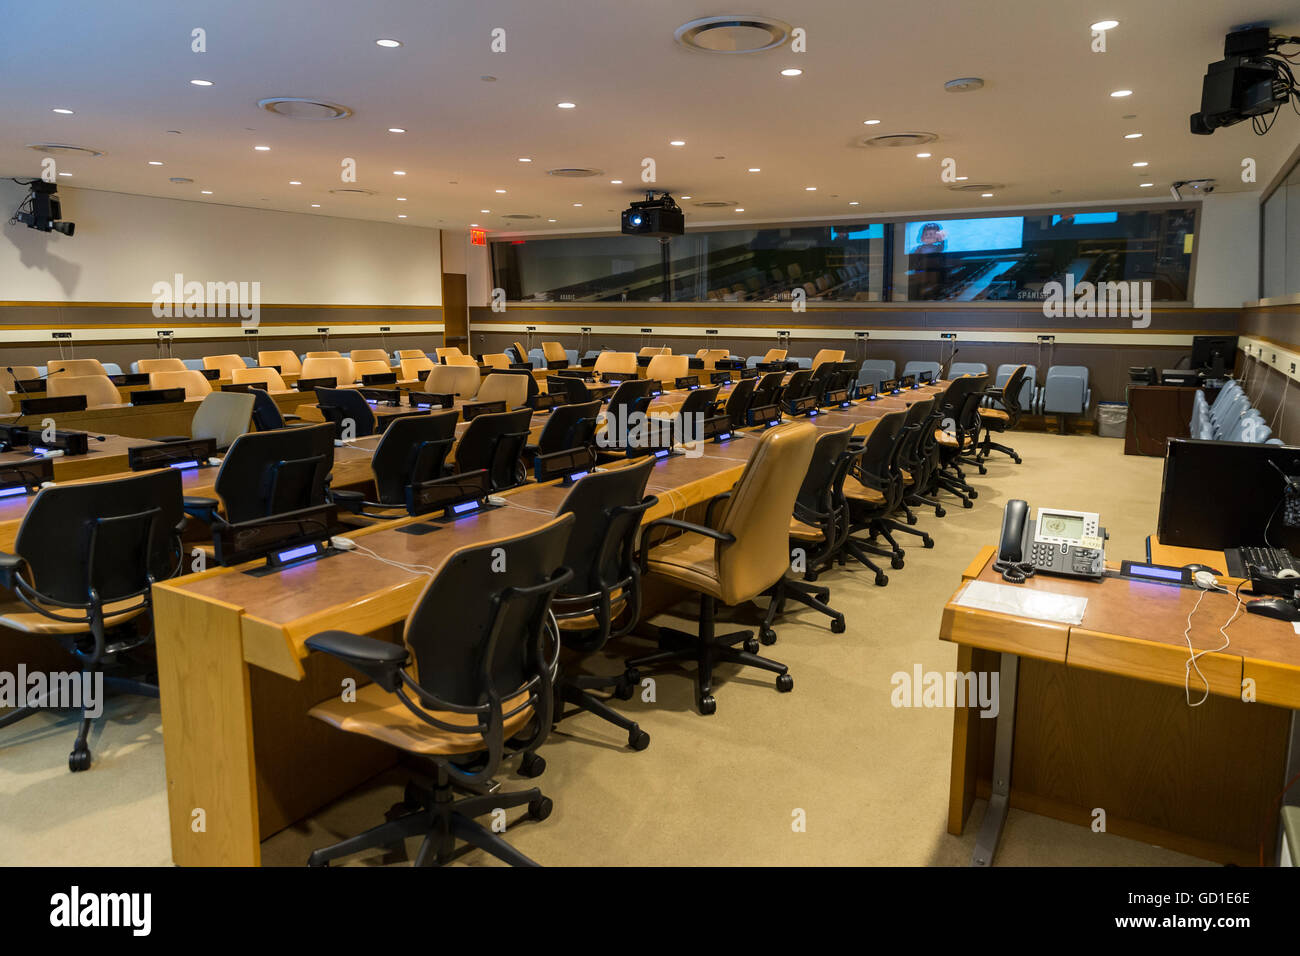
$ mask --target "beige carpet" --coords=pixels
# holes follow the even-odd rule
[[[541,750],[549,767],[535,782],[502,773],[504,790],[539,785],[556,802],[553,816],[538,824],[511,812],[510,842],[541,863],[552,865],[873,865],[966,865],[983,804],[977,803],[965,836],[945,833],[953,713],[945,709],[894,709],[890,675],[914,669],[946,671],[955,667],[956,648],[937,639],[941,610],[979,546],[997,541],[1002,507],[1008,498],[1100,513],[1111,534],[1109,557],[1143,557],[1145,536],[1154,530],[1162,462],[1123,456],[1119,440],[1023,432],[1011,440],[1026,460],[1019,467],[998,455],[985,477],[973,476],[981,495],[972,511],[952,506],[943,520],[924,510],[920,524],[937,539],[933,551],[907,539],[907,566],[878,589],[864,569],[837,571],[822,577],[848,621],[847,634],[831,634],[825,618],[809,610],[792,611],[778,626],[778,642],[761,652],[789,664],[796,688],[780,695],[767,675],[724,666],[715,682],[716,716],[696,714],[689,668],[658,675],[656,703],[614,702],[653,737],[648,751],[626,750],[622,732],[586,714],[566,720]],[[0,733],[0,864],[168,864],[169,860],[160,722],[156,702],[122,699],[92,745],[97,763],[87,774],[69,775],[65,766],[75,723],[69,715],[41,715]],[[1180,854],[1019,811],[1011,811],[997,859],[999,865],[1184,865],[1200,862]],[[311,849],[375,825],[400,797],[404,776],[394,771],[263,844],[264,863],[301,866]],[[621,656],[650,646],[631,640],[591,669],[615,672]],[[351,858],[361,866],[400,861],[400,854],[374,853]],[[468,849],[457,862],[490,866],[497,861]],[[806,833],[791,829],[796,810],[806,816]]]

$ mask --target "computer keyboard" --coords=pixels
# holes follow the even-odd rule
[[[1250,577],[1253,568],[1275,575],[1280,571],[1289,569],[1300,572],[1300,562],[1285,549],[1253,546],[1225,550],[1230,575],[1236,577]]]

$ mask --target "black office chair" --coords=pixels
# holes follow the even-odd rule
[[[547,646],[547,622],[553,593],[573,576],[561,565],[574,518],[566,514],[524,534],[455,550],[430,580],[407,620],[402,645],[343,631],[325,631],[307,639],[306,646],[344,661],[369,680],[349,702],[336,695],[309,710],[310,715],[345,731],[371,737],[431,763],[431,787],[412,779],[401,802],[389,811],[388,821],[359,835],[312,852],[308,865],[317,866],[364,849],[399,844],[410,836],[425,835],[414,866],[441,865],[450,861],[458,838],[512,865],[538,865],[474,818],[499,810],[526,805],[531,818],[541,821],[551,814],[552,802],[536,788],[510,793],[489,788],[513,738],[526,758],[532,756],[551,730],[557,646]],[[472,795],[456,799],[455,789],[469,790]]]
[[[641,569],[633,551],[643,515],[658,499],[643,496],[654,461],[647,459],[638,464],[587,476],[573,486],[556,514],[573,514],[576,520],[569,539],[564,562],[574,575],[556,594],[552,606],[564,645],[582,657],[600,651],[610,639],[626,635],[639,621],[642,595]],[[570,674],[562,667],[556,684],[557,700],[577,706],[568,712],[557,706],[556,722],[585,710],[627,731],[629,748],[640,751],[649,746],[649,735],[592,694],[591,690],[610,690],[622,700],[630,699],[635,688],[622,673],[612,677]]]
[[[874,572],[876,586],[885,586],[888,582],[888,575],[871,560],[870,555],[891,557],[891,563],[896,568],[902,567],[902,560],[869,542],[856,539],[851,532],[873,530],[873,523],[883,520],[896,508],[902,489],[902,480],[895,466],[895,457],[903,433],[902,427],[906,411],[895,411],[882,417],[859,448],[843,484],[850,515],[850,534],[845,540],[839,555],[841,566],[850,556]]]
[[[506,374],[507,375],[516,375],[525,377],[527,384],[525,403],[531,407],[540,391],[536,378],[530,370],[522,369],[493,369],[491,374],[496,375]]]
[[[967,482],[961,464],[979,465],[969,457],[974,450],[980,426],[979,403],[989,375],[964,376],[954,381],[946,392],[943,407],[943,434],[939,437],[941,463],[937,478],[937,486],[955,495],[962,501],[963,508],[971,508],[979,492]]]
[[[350,513],[383,520],[394,516],[367,512],[366,508],[381,509],[405,508],[407,487],[442,477],[446,473],[445,462],[455,443],[455,430],[459,420],[459,413],[455,409],[442,412],[397,419],[384,432],[376,446],[370,463],[375,481],[375,497],[371,501],[363,492],[348,490],[332,490],[329,497]]]
[[[795,501],[790,524],[791,556],[796,548],[803,551],[804,581],[789,572],[768,591],[771,598],[759,637],[761,644],[773,644],[776,638],[772,625],[777,617],[783,613],[787,599],[792,599],[829,617],[832,633],[843,633],[846,628],[844,615],[829,606],[830,588],[805,583],[834,561],[848,535],[849,519],[843,488],[845,476],[854,458],[848,451],[855,427],[851,425],[841,429],[825,430],[819,436],[805,476]]]
[[[546,455],[578,447],[589,447],[594,444],[601,403],[597,401],[588,401],[581,404],[568,404],[555,407],[549,414],[536,444],[526,446],[525,453],[532,455]]]
[[[188,496],[184,498],[184,511],[212,526],[241,523],[323,504],[327,501],[329,475],[333,467],[335,424],[327,423],[275,431],[250,433],[239,437],[226,453],[214,482],[215,498]]]
[[[720,386],[698,388],[690,392],[674,414],[677,435],[683,440],[696,441],[702,439],[702,428],[695,429],[696,415],[701,416],[700,422],[714,417]]]
[[[608,416],[606,433],[602,436],[601,453],[607,457],[624,457],[629,449],[618,441],[630,428],[631,416],[636,413],[645,414],[652,400],[650,389],[651,381],[643,379],[630,379],[620,383],[610,397],[606,410]]]
[[[756,379],[751,378],[738,380],[733,386],[727,398],[724,411],[728,417],[731,428],[737,428],[745,425],[745,415],[751,404],[755,389]]]
[[[300,416],[282,413],[274,400],[264,387],[250,384],[244,387],[254,396],[254,404],[252,416],[254,426],[258,432],[271,431],[287,427],[294,427],[303,420]]]
[[[979,409],[979,417],[984,430],[984,435],[977,448],[975,459],[981,465],[980,474],[987,473],[982,465],[993,451],[998,451],[1009,456],[1017,465],[1023,461],[1014,448],[991,441],[992,432],[1003,433],[1016,427],[1023,411],[1019,400],[1028,366],[1021,364],[1014,369],[1001,389],[984,389],[981,394],[989,401],[988,405]]]
[[[86,699],[99,690],[90,683],[107,669],[118,673],[103,676],[103,690],[158,697],[156,666],[148,652],[153,639],[151,585],[179,573],[184,557],[180,539],[185,523],[180,472],[162,469],[118,479],[45,487],[33,498],[16,536],[13,554],[0,552],[0,582],[17,598],[0,605],[0,627],[54,638],[79,661],[81,718],[68,766],[75,773],[92,765],[87,739],[95,718],[86,713],[105,702]],[[11,725],[50,703],[48,694],[0,717],[0,727]]]
[[[907,504],[909,498],[917,500],[916,496],[921,494],[929,477],[929,464],[923,449],[925,431],[934,410],[934,400],[915,401],[907,410],[902,428],[904,435],[898,446],[895,461],[901,482],[901,493],[894,513],[904,514],[904,520],[900,521],[891,514],[881,519],[876,527],[877,532],[890,543],[894,555],[899,559],[905,558],[905,552],[897,543],[891,532],[897,531],[920,537],[924,548],[932,548],[934,543],[927,531],[913,527],[918,520]],[[933,433],[932,423],[929,430]]]
[[[767,405],[776,404],[780,399],[785,374],[782,370],[764,374],[757,382],[754,389],[750,407],[759,407]]]
[[[491,489],[495,491],[517,486],[528,480],[521,458],[529,437],[532,409],[523,408],[513,411],[478,415],[470,422],[455,449],[456,472],[462,473],[483,469],[488,470]]]
[[[779,400],[783,402],[791,401],[811,394],[813,371],[808,369],[799,369],[791,374],[789,379],[780,391]]]
[[[547,376],[547,387],[548,393],[566,395],[567,404],[572,405],[584,404],[591,400],[590,393],[585,383],[579,378],[575,376],[553,376]]]
[[[359,438],[374,434],[377,429],[377,417],[361,393],[356,389],[320,388],[314,389],[318,407],[325,420],[336,425],[338,437],[344,437],[349,420],[352,424],[351,437]]]

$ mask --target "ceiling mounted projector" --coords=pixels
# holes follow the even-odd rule
[[[632,203],[621,215],[621,230],[623,234],[651,236],[665,238],[684,235],[684,215],[670,195],[665,192],[656,200],[653,191],[648,191],[646,200]]]

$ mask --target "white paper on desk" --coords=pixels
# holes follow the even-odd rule
[[[953,602],[959,606],[1003,613],[1025,618],[1075,625],[1081,624],[1087,604],[1087,598],[1036,589],[1010,586],[993,582],[970,581]]]

